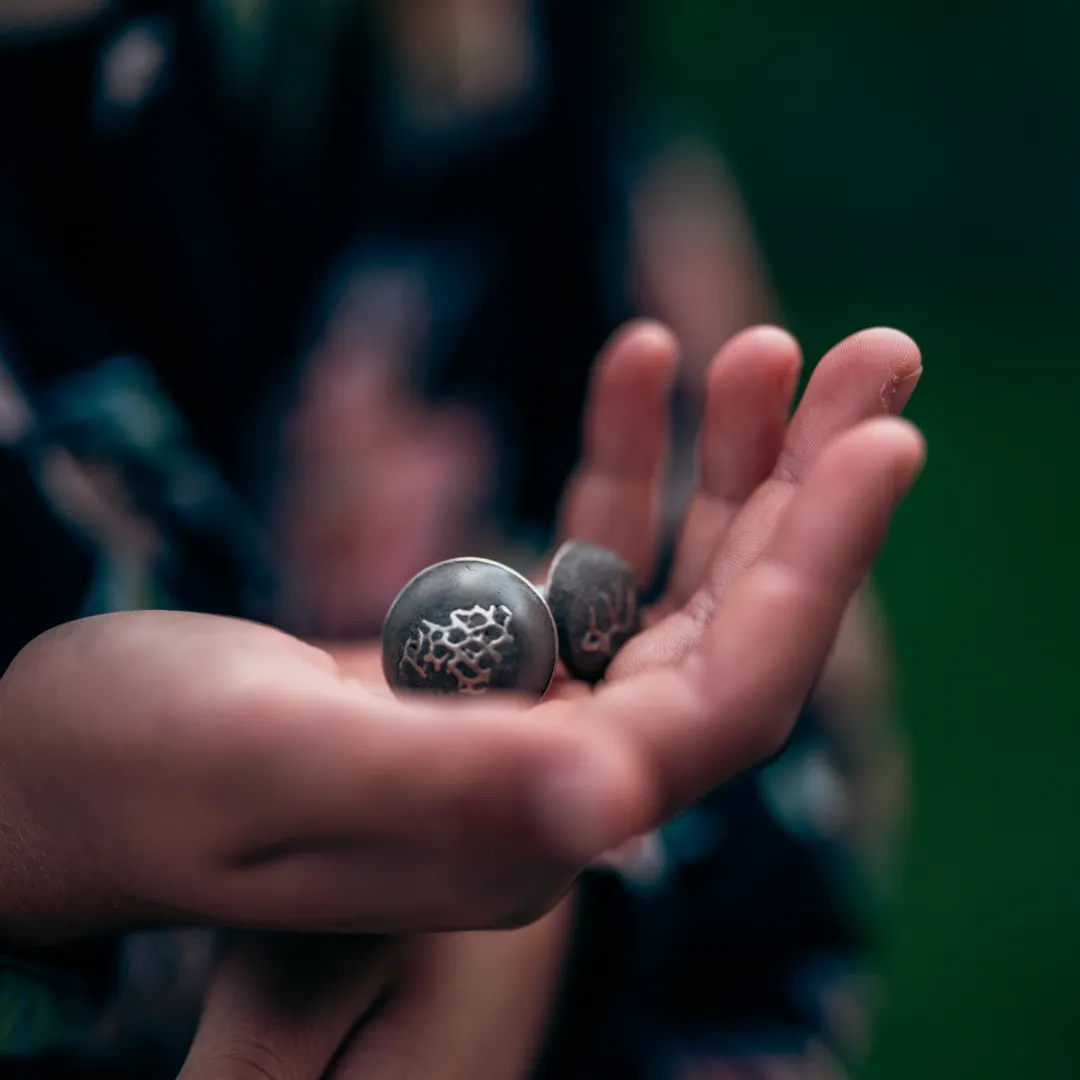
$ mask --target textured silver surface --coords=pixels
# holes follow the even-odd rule
[[[459,558],[429,566],[405,586],[390,608],[383,626],[383,671],[394,690],[456,695],[478,695],[493,691],[512,691],[540,698],[551,681],[557,657],[556,631],[552,615],[539,593],[522,575],[494,561],[476,558]]]

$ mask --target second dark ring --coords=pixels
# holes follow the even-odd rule
[[[570,541],[559,549],[552,563],[544,593],[556,625],[560,658],[572,678],[594,684],[603,679],[615,655],[641,627],[636,578],[630,566],[620,557],[608,549],[579,541]]]

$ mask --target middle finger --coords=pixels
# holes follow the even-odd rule
[[[673,610],[681,606],[700,585],[716,546],[741,505],[774,469],[784,441],[787,417],[801,366],[801,352],[796,341],[779,327],[759,326],[737,335],[715,356],[706,375],[705,402],[698,448],[698,484],[684,519],[662,609]]]

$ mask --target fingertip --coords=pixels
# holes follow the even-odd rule
[[[901,376],[910,376],[922,369],[922,351],[913,338],[904,332],[889,326],[877,326],[864,329],[846,338],[837,348],[845,352],[850,351],[868,352],[874,355],[887,354],[891,359],[890,367],[893,372]]]
[[[901,417],[889,417],[870,421],[880,429],[889,432],[889,438],[895,439],[900,443],[906,443],[922,456],[926,454],[926,440],[922,431],[911,421]]]
[[[893,479],[898,499],[904,497],[920,477],[925,467],[927,452],[927,445],[924,435],[914,425],[894,417],[889,424],[890,431],[889,437],[894,443],[895,463],[893,469]]]
[[[900,417],[888,416],[866,421],[852,429],[844,439],[838,441],[846,444],[858,440],[860,453],[864,454],[871,450],[889,459],[891,463],[891,474],[898,487],[906,489],[916,480],[925,464],[927,449],[925,436],[913,423]]]
[[[874,327],[853,336],[851,347],[876,362],[878,357],[885,354],[888,377],[881,387],[880,396],[882,409],[886,414],[899,415],[904,411],[921,378],[923,371],[922,353],[918,345],[909,335],[889,327]]]
[[[678,342],[673,330],[659,320],[648,318],[638,318],[627,323],[613,334],[611,345],[624,345],[630,343],[653,350],[667,352],[677,352]]]
[[[735,335],[713,358],[706,373],[708,392],[713,395],[724,392],[724,385],[734,379],[736,386],[749,379],[758,384],[773,384],[772,389],[788,403],[793,395],[802,366],[803,356],[799,342],[787,331],[775,325],[759,325],[744,330]]]
[[[866,327],[849,335],[847,341],[869,341],[879,344],[883,342],[888,343],[896,350],[919,352],[919,347],[912,336],[896,327],[882,324]]]
[[[627,324],[614,334],[603,351],[597,372],[600,378],[609,378],[612,374],[626,371],[670,374],[674,369],[678,359],[679,345],[674,333],[665,325],[657,321],[646,319],[640,319]]]
[[[848,513],[867,524],[892,511],[906,496],[917,480],[926,460],[926,440],[914,424],[896,417],[888,416],[865,420],[838,437],[831,446],[826,447],[807,480],[807,487],[814,499],[831,504],[833,509],[827,516],[840,517],[839,507],[855,499],[860,509],[857,515],[850,507]],[[800,513],[804,517],[808,511],[805,507]]]
[[[724,348],[740,347],[749,344],[768,347],[770,351],[786,351],[801,356],[801,348],[797,340],[789,331],[775,324],[757,324],[739,331],[732,337]]]
[[[855,426],[871,417],[896,416],[903,412],[917,385],[922,371],[922,357],[917,345],[908,335],[888,327],[875,327],[853,334],[829,350],[815,369],[792,421],[780,465],[781,479],[800,483],[824,449]]]

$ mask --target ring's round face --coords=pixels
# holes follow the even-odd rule
[[[393,690],[455,695],[480,695],[492,691],[511,691],[540,698],[551,682],[557,658],[557,640],[554,619],[538,591],[523,576],[500,564],[480,558],[458,558],[436,564],[422,571],[405,586],[387,613],[382,636],[384,674]]]

